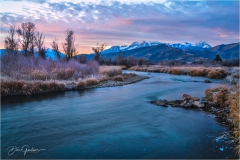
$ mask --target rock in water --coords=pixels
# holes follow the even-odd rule
[[[187,94],[183,94],[183,99],[186,100],[191,100],[192,97],[191,96]]]
[[[201,108],[205,106],[204,104],[199,101],[194,101],[193,103],[193,107],[196,107]]]
[[[191,97],[191,96],[187,94],[183,94],[183,98],[182,96],[183,100],[188,100],[189,101],[190,100],[195,101],[199,101],[199,98],[195,97]]]
[[[211,81],[209,80],[205,80],[204,83],[211,83]]]

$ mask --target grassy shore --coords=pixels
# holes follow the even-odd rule
[[[83,89],[87,88],[96,87],[106,87],[129,84],[129,83],[133,83],[146,78],[146,77],[133,74],[122,74],[122,66],[99,66],[96,61],[90,61],[85,64],[79,63],[76,59],[64,60],[46,60],[39,57],[28,57],[21,55],[10,55],[1,56],[1,96],[18,95],[28,95],[60,91]]]
[[[214,105],[218,107],[221,112],[220,115],[222,115],[226,117],[225,120],[231,128],[231,130],[230,134],[225,135],[228,136],[229,136],[234,139],[234,141],[236,145],[236,151],[239,156],[239,142],[240,138],[239,129],[240,131],[239,122],[240,115],[239,104],[239,84],[235,85],[231,86],[233,87],[222,86],[218,86],[220,87],[206,89],[205,94],[206,97],[208,101],[213,102]]]
[[[170,74],[181,75],[200,76],[211,78],[220,79],[226,78],[228,74],[231,74],[231,68],[223,67],[191,67],[183,66],[173,67],[157,65],[152,65],[150,66],[135,66],[130,68],[130,70],[140,71],[151,72],[167,73]],[[237,75],[235,75],[233,76],[239,77],[239,73],[237,71]]]

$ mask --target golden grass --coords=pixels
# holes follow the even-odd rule
[[[227,73],[225,69],[221,68],[217,68],[211,67],[212,68],[200,67],[185,67],[187,66],[172,67],[156,65],[151,65],[153,66],[135,66],[130,68],[130,70],[140,71],[155,72],[166,73],[178,75],[182,75],[199,76],[206,76],[210,78],[218,79],[222,79],[226,77],[227,75]]]
[[[182,74],[182,70],[177,68],[172,68],[168,69],[167,73],[171,74],[180,75]]]
[[[236,144],[238,144],[240,139],[239,129],[239,120],[240,116],[239,103],[239,84],[229,88],[225,86],[220,86],[218,87],[205,90],[205,94],[207,98],[207,100],[214,102],[218,104],[222,107],[229,107],[229,114],[228,118],[230,118],[233,125],[233,129],[232,134]],[[237,145],[236,151],[237,149],[237,153],[239,156],[239,146]]]
[[[85,81],[85,82],[87,86],[95,85],[99,83],[100,82],[96,79],[92,78],[88,79]]]
[[[105,82],[111,79],[108,77],[103,77],[98,80],[100,82]]]
[[[112,78],[112,80],[117,81],[122,81],[123,83],[124,80],[122,76],[116,76]]]
[[[81,89],[86,87],[86,83],[84,81],[80,80],[79,82],[78,80],[78,88],[82,88]]]
[[[216,103],[223,107],[228,105],[228,101],[230,92],[229,88],[226,86],[223,85],[215,88],[209,88],[205,90],[205,95],[208,101],[211,101]]]
[[[208,69],[204,68],[192,68],[194,69],[190,69],[189,74],[191,76],[205,76],[208,71]]]
[[[230,114],[229,116],[232,120],[234,127],[233,133],[234,133],[235,138],[238,138],[238,142],[240,137],[239,132],[239,121],[240,115],[239,104],[240,106],[239,101],[239,85],[235,85],[237,86],[231,88],[232,91],[231,92],[228,97],[229,97],[228,101],[230,110]]]
[[[56,91],[63,91],[64,89],[64,84],[55,82],[34,82],[16,81],[2,81],[1,84],[1,94],[2,96],[7,95],[29,95],[43,93],[51,92]]]
[[[100,66],[99,73],[99,74],[106,75],[110,77],[111,77],[122,74],[122,70],[120,66]]]

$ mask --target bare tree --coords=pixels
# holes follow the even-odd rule
[[[98,62],[99,62],[101,53],[105,48],[107,44],[105,43],[104,43],[100,45],[99,46],[98,42],[96,47],[92,47],[92,51],[93,49],[95,56],[94,54],[94,59]]]
[[[34,43],[38,50],[39,55],[44,59],[46,59],[46,48],[44,47],[44,43],[45,35],[44,37],[43,33],[37,32],[34,37],[34,42],[36,43]]]
[[[21,39],[20,40],[21,45],[25,55],[28,55],[30,53],[32,56],[34,53],[34,44],[35,28],[36,30],[35,24],[31,22],[26,22],[28,23],[22,23],[21,26],[18,27],[17,32]]]
[[[74,31],[72,30],[67,29],[66,32],[66,34],[65,43],[62,44],[63,48],[63,50],[65,53],[67,57],[67,59],[68,59],[76,55],[77,51],[76,52],[76,47],[74,43],[75,41]]]
[[[4,44],[7,51],[7,53],[9,53],[16,54],[18,51],[19,43],[17,42],[19,42],[17,38],[16,40],[16,36],[17,34],[15,26],[10,26],[10,30],[8,31],[8,35],[5,37]]]
[[[58,59],[62,58],[60,57],[60,53],[58,44],[58,40],[56,37],[52,42],[51,44],[52,48],[56,55]]]

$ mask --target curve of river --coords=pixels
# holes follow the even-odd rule
[[[233,146],[225,143],[228,139],[219,141],[217,137],[221,136],[223,132],[228,131],[228,128],[216,122],[214,118],[204,111],[188,110],[182,108],[164,107],[157,106],[149,103],[150,100],[163,99],[176,99],[181,97],[184,92],[193,96],[202,97],[206,88],[217,86],[226,82],[219,80],[210,80],[214,82],[207,84],[202,82],[208,78],[173,75],[158,73],[134,72],[140,74],[148,75],[150,78],[137,83],[124,86],[104,88],[91,89],[80,91],[74,91],[28,96],[1,97],[1,146],[2,158],[47,159],[62,158],[66,159],[71,158],[85,159],[89,158],[93,159],[97,158],[101,159],[114,158],[122,159],[129,158],[145,158],[149,159],[158,158],[176,158],[181,159],[196,158],[219,158],[234,157],[234,153]],[[39,152],[28,152],[25,154],[19,150],[25,145],[29,145],[29,149],[46,149]],[[21,148],[13,152],[9,151],[9,146],[15,146]]]

